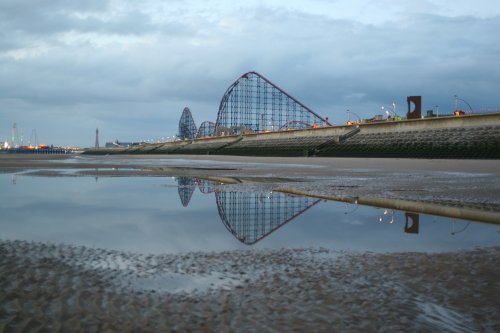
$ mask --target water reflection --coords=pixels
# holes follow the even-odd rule
[[[452,226],[452,228],[451,235],[455,235],[465,231],[469,226],[470,225],[470,221],[467,221],[463,227],[457,228],[456,224],[458,223],[455,221],[453,221]]]
[[[498,227],[459,219],[438,217],[419,210],[406,211],[378,208],[366,204],[364,198],[349,198],[340,202],[262,190],[262,186],[248,187],[216,182],[188,177],[168,178],[165,186],[162,179],[150,177],[103,177],[96,183],[87,177],[33,177],[0,175],[0,239],[20,239],[44,241],[62,241],[76,244],[160,253],[169,252],[238,249],[253,245],[258,248],[281,248],[318,246],[375,251],[445,250],[499,244]],[[45,192],[51,187],[50,196]]]
[[[420,215],[416,213],[412,213],[406,212],[405,215],[405,225],[404,230],[406,233],[417,234],[419,233],[419,221]]]
[[[300,215],[322,200],[305,197],[300,197],[292,196],[277,192],[261,193],[231,192],[217,191],[215,193],[218,211],[222,221],[228,230],[241,242],[249,245],[254,244],[282,226]]]
[[[177,177],[178,191],[181,202],[184,207],[187,207],[197,186],[202,194],[208,194],[215,193],[216,203],[219,215],[223,223],[227,229],[232,234],[241,242],[248,245],[254,244],[282,226],[300,215],[322,200],[306,197],[294,196],[278,192],[249,192],[225,191],[214,182],[187,177]]]
[[[386,222],[386,219],[389,224],[393,224],[394,222],[394,210],[390,210],[390,213],[388,214],[389,209],[384,209],[383,215],[379,218],[379,222]]]
[[[214,192],[215,190],[215,183],[211,181],[199,179],[197,181],[198,186],[200,190],[203,194],[209,194]]]
[[[253,245],[284,225],[318,204],[322,200],[309,197],[291,195],[279,192],[271,192],[259,191],[245,192],[232,190],[227,191],[224,186],[213,181],[198,179],[190,177],[177,177],[178,191],[181,202],[184,207],[188,206],[197,186],[202,194],[215,194],[216,204],[219,216],[224,225],[231,234],[244,244]],[[420,214],[413,212],[404,212],[404,219],[403,232],[409,234],[419,234],[420,222]],[[381,223],[395,224],[395,210],[385,208],[377,220]],[[353,205],[348,204],[344,215],[351,214],[357,211],[360,205],[357,200],[353,200]],[[453,219],[451,235],[455,235],[466,230],[470,223],[465,221],[466,225],[459,229],[455,226],[457,222]]]
[[[178,192],[181,202],[184,207],[187,207],[190,201],[195,189],[196,183],[195,179],[190,177],[179,177],[177,178],[178,186]]]

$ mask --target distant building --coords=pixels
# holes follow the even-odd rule
[[[97,127],[96,129],[95,144],[95,148],[99,148],[99,131]]]
[[[132,146],[135,146],[143,144],[142,142],[120,142],[117,140],[116,140],[112,142],[106,142],[105,147],[106,148],[124,148]]]

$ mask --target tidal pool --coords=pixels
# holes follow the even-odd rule
[[[195,252],[216,252],[240,249],[282,249],[323,247],[328,249],[381,252],[439,252],[463,250],[500,245],[500,226],[443,217],[418,214],[290,195],[278,192],[238,190],[226,190],[224,185],[188,177],[106,177],[102,178],[66,176],[62,177],[40,177],[0,174],[0,239],[55,243],[148,254]]]
[[[261,190],[267,186],[227,185],[189,177],[78,177],[69,172],[43,170],[52,177],[33,176],[26,173],[0,175],[0,331],[171,332],[205,331],[270,332],[284,331],[401,332],[495,332],[499,329],[498,265],[500,237],[498,225],[384,209]]]

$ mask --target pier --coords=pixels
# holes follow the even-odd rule
[[[75,153],[75,149],[70,149],[58,147],[55,147],[51,148],[41,148],[37,149],[29,148],[14,148],[4,149],[0,150],[0,153],[13,154],[35,154],[52,155],[71,154]]]

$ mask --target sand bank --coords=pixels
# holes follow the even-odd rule
[[[151,255],[58,244],[0,240],[0,332],[22,331],[149,332],[189,331],[244,332],[337,332],[451,331],[464,332],[500,332],[500,299],[498,259],[500,255],[500,247],[450,253],[397,253],[385,254],[342,252],[319,248]],[[456,209],[468,208],[495,213],[500,211],[500,166],[498,161],[310,158],[262,158],[211,156],[113,156],[91,157],[0,155],[0,173],[63,177],[189,176],[218,180],[228,190],[293,190],[316,196],[334,196],[345,199],[366,198],[431,204],[438,203]]]
[[[330,332],[341,331],[357,332],[432,331],[500,331],[499,309],[498,262],[500,248],[479,249],[474,251],[442,254],[408,253],[382,254],[338,252],[324,249],[237,251],[217,253],[188,253],[180,255],[147,255],[71,246],[3,240],[0,244],[0,287],[0,331],[46,331],[127,332],[150,331],[156,332],[183,331],[251,332],[300,331]]]
[[[479,210],[500,214],[500,160],[442,160],[362,158],[268,158],[264,157],[175,155],[85,156],[11,155],[0,155],[0,172],[9,173],[22,173],[41,176],[90,176],[94,177],[143,176],[165,177],[170,176],[188,176],[214,180],[238,187],[238,190],[256,188],[268,190],[281,190],[325,198],[347,198],[352,201],[358,198],[363,198],[368,202],[379,200],[394,200],[444,205],[449,207]],[[495,215],[487,221],[500,220]]]

